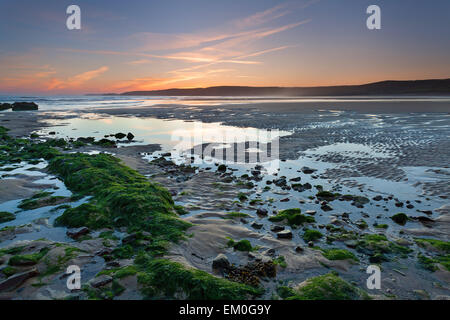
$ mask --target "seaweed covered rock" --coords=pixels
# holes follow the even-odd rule
[[[391,217],[392,220],[398,224],[403,225],[405,225],[408,220],[408,218],[406,214],[402,213],[397,213]]]
[[[129,231],[145,230],[157,238],[175,241],[183,237],[184,231],[191,225],[178,219],[172,198],[168,190],[151,182],[147,178],[136,171],[122,164],[119,159],[107,154],[88,155],[79,153],[59,155],[49,162],[49,171],[60,177],[71,191],[80,195],[93,196],[89,201],[77,207],[68,209],[55,221],[58,224],[76,228],[84,226],[94,229],[109,227],[127,227]]]
[[[290,300],[356,300],[369,299],[368,294],[362,290],[342,279],[336,274],[332,272],[324,275],[311,278],[301,283],[297,288],[283,291],[284,298]]]
[[[36,103],[32,102],[16,102],[12,104],[12,110],[15,111],[27,111],[38,110],[38,106]]]
[[[310,223],[315,222],[315,221],[314,217],[310,216],[306,216],[301,214],[301,210],[298,208],[294,208],[290,209],[287,209],[279,211],[277,215],[269,217],[269,221],[274,222],[287,221],[288,224],[292,226],[295,225],[301,225],[304,223]]]

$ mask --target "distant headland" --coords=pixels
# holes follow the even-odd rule
[[[112,93],[94,95],[112,95],[135,96],[260,96],[283,97],[320,96],[350,96],[383,95],[450,95],[450,78],[446,79],[412,80],[402,81],[390,80],[358,85],[321,86],[317,87],[263,87],[241,86],[218,86],[202,88],[189,88],[183,89],[177,88],[160,90],[142,91],[130,91],[118,94]]]

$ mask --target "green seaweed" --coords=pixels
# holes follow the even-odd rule
[[[314,217],[302,215],[300,209],[298,208],[294,208],[290,209],[286,209],[280,211],[274,216],[269,217],[269,221],[274,222],[278,222],[286,220],[289,225],[292,226],[297,225],[301,225],[305,223],[310,223],[315,222],[315,221]]]

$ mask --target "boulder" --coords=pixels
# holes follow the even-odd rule
[[[258,214],[256,215],[263,216],[267,216],[268,214],[268,213],[267,209],[263,208],[258,208],[256,212]]]
[[[15,111],[25,111],[38,110],[38,105],[33,102],[16,102],[12,104],[12,110]]]
[[[255,229],[261,229],[263,226],[263,224],[259,224],[259,223],[254,222],[250,225]]]
[[[0,292],[9,291],[13,290],[20,286],[22,284],[27,280],[38,275],[39,273],[36,268],[33,268],[29,270],[24,272],[15,274],[0,283]]]
[[[104,286],[109,283],[112,282],[113,278],[111,276],[105,275],[101,275],[93,279],[89,282],[92,287],[97,288]]]
[[[82,227],[78,228],[75,228],[67,230],[66,235],[74,239],[77,239],[83,235],[87,235],[85,234],[89,233],[89,229],[86,227]]]
[[[282,226],[275,225],[271,227],[271,231],[274,232],[278,233],[279,232],[284,230],[285,228],[286,227]]]
[[[302,167],[301,170],[304,174],[311,174],[315,172],[316,171],[318,170],[312,168],[306,167]]]
[[[214,259],[212,263],[212,266],[213,270],[223,271],[224,270],[230,267],[230,263],[226,255],[222,254],[218,254]]]
[[[135,136],[130,132],[129,132],[126,137],[127,137],[128,140],[131,141],[133,140]]]
[[[292,239],[293,236],[291,231],[289,230],[284,230],[282,231],[277,233],[277,238],[282,239]]]
[[[115,136],[115,138],[120,139],[122,139],[126,137],[127,135],[123,133],[117,133],[113,136]]]
[[[7,110],[12,108],[12,105],[8,103],[0,103],[0,111]]]

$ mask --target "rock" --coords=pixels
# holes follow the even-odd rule
[[[112,253],[112,249],[108,248],[103,248],[105,249],[102,249],[96,252],[95,255],[101,256],[108,255]]]
[[[291,231],[289,230],[284,230],[282,231],[277,233],[277,238],[282,239],[292,239],[293,236]]]
[[[212,263],[212,269],[215,270],[222,271],[227,269],[230,267],[230,263],[226,255],[222,254],[217,255],[214,259]]]
[[[415,208],[414,207],[412,204],[408,204],[406,207],[406,208],[411,209]]]
[[[131,141],[133,140],[135,136],[130,132],[129,132],[126,137],[127,137],[128,140]]]
[[[38,105],[33,102],[16,102],[12,104],[12,110],[15,111],[23,111],[38,110]]]
[[[25,282],[27,280],[40,274],[36,268],[33,268],[29,270],[24,272],[15,274],[11,276],[7,279],[1,282],[0,283],[0,292],[10,291],[15,289]]]
[[[395,205],[397,207],[403,207],[404,206],[403,202],[396,202]]]
[[[287,202],[291,200],[288,198],[283,198],[285,199],[281,199],[280,202]]]
[[[318,170],[311,168],[307,167],[303,167],[302,169],[301,167],[301,171],[305,174],[311,174],[315,172],[316,171]]]
[[[92,143],[96,140],[95,139],[94,137],[80,137],[76,139],[78,140],[77,141],[88,144],[88,143]]]
[[[281,177],[283,178],[281,178],[274,180],[273,179],[273,183],[277,186],[282,187],[282,186],[286,186],[287,183],[285,178]]]
[[[321,209],[324,211],[329,211],[333,210],[333,208],[327,204],[322,204]]]
[[[263,226],[263,224],[259,224],[259,223],[254,222],[251,224],[251,228],[252,227],[255,229],[261,229]]]
[[[343,224],[339,219],[335,217],[336,218],[332,218],[330,222],[330,224],[335,225],[341,225]]]
[[[316,211],[314,210],[307,210],[306,209],[305,214],[311,215],[315,215],[316,213]]]
[[[256,215],[263,216],[267,216],[268,214],[268,213],[267,209],[263,208],[258,208],[256,212],[258,214]]]
[[[295,248],[295,250],[298,254],[299,253],[303,252],[304,250],[302,247],[298,246]]]
[[[12,105],[8,103],[0,103],[0,111],[7,110],[12,108]]]
[[[102,275],[97,277],[96,277],[89,282],[92,287],[97,288],[104,286],[109,283],[112,282],[113,278],[111,276],[107,275]]]
[[[285,228],[286,227],[275,225],[271,227],[271,231],[273,232],[277,232],[276,233],[284,230]]]
[[[288,181],[297,182],[301,181],[301,177],[294,177],[296,178],[292,178]]]
[[[79,227],[81,228],[76,228],[67,230],[66,235],[74,239],[77,239],[83,235],[89,233],[89,229],[86,227]]]
[[[372,198],[374,201],[381,201],[383,199],[382,196],[378,195]]]
[[[122,139],[126,137],[127,135],[123,133],[117,133],[113,136],[118,139]]]
[[[108,267],[117,268],[115,267],[120,267],[120,262],[116,261],[110,261],[106,263],[106,266]]]
[[[313,241],[309,241],[308,244],[309,247],[314,247],[314,242]]]
[[[345,241],[344,243],[347,247],[352,248],[356,248],[358,246],[358,242],[355,240],[347,240],[349,241]]]
[[[135,233],[131,233],[133,234],[130,234],[126,236],[122,239],[122,244],[127,244],[133,242],[137,240],[137,234]]]
[[[405,225],[408,220],[408,218],[406,214],[402,213],[397,213],[391,217],[392,220],[398,224],[403,225]]]
[[[418,211],[428,215],[432,215],[433,212],[430,210],[418,210]]]
[[[218,166],[217,171],[220,172],[226,172],[227,168],[227,166],[223,164],[222,164]]]

